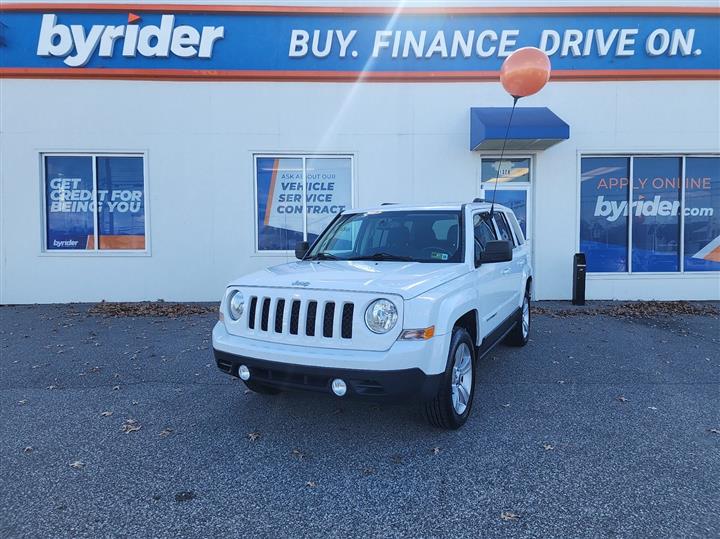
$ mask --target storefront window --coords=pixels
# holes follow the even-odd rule
[[[581,161],[581,205],[580,250],[586,253],[589,272],[638,272],[720,271],[720,222],[717,214],[720,206],[720,157],[668,156],[632,156],[628,157],[584,157]],[[632,185],[627,180],[631,167],[633,171]]]
[[[502,160],[490,158],[484,158],[481,162],[481,178],[486,201],[492,201],[494,192],[495,202],[513,210],[519,223],[524,236],[528,238],[528,199],[531,177],[531,158],[506,158]]]
[[[350,207],[352,202],[352,158],[348,156],[256,156],[257,221],[258,231],[257,246],[259,251],[282,251],[294,249],[297,242],[304,240],[313,242],[335,215]]]
[[[720,271],[720,157],[688,157],[686,161],[685,176],[684,246],[684,263],[685,271]]]
[[[46,236],[45,249],[51,251],[145,250],[145,201],[144,167],[143,156],[78,155],[44,155]]]
[[[587,255],[587,272],[622,272],[628,270],[628,218],[627,214],[628,194],[629,160],[625,158],[613,157],[582,158],[581,173],[581,208],[580,231],[580,250]]]
[[[633,165],[632,205],[632,272],[675,272],[680,270],[680,233],[681,159],[676,157],[635,157]]]
[[[98,236],[100,249],[145,249],[145,221],[144,198],[143,161],[142,157],[97,157],[97,178],[99,198],[98,215]]]

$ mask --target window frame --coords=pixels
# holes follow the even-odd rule
[[[496,242],[498,239],[498,230],[493,216],[491,217],[488,210],[477,210],[472,212],[470,225],[471,225],[473,233],[473,264],[475,269],[481,266],[477,262],[477,245],[480,244],[475,235],[475,229],[474,220],[476,215],[480,216],[481,220],[485,221],[484,216],[490,217],[489,222],[492,226],[491,231],[495,237]],[[483,253],[485,248],[481,245]]]
[[[684,263],[685,249],[685,190],[686,162],[687,158],[720,158],[720,154],[711,152],[675,151],[639,151],[617,152],[578,151],[576,169],[576,205],[575,242],[576,252],[580,252],[580,244],[581,238],[580,225],[582,217],[581,197],[582,185],[582,159],[587,158],[619,158],[628,159],[628,208],[632,208],[633,196],[634,158],[677,158],[681,161],[680,165],[681,175],[679,232],[680,236],[679,251],[679,271],[672,271],[632,272],[632,230],[633,219],[630,210],[628,216],[627,253],[628,263],[628,271],[618,272],[587,272],[588,278],[611,278],[676,277],[691,276],[699,278],[706,276],[714,277],[720,275],[720,271],[685,271]]]
[[[133,150],[111,151],[98,150],[68,151],[47,150],[38,152],[40,176],[40,206],[42,217],[42,226],[40,232],[40,256],[59,257],[67,256],[74,257],[88,256],[92,257],[101,256],[139,257],[151,256],[150,211],[149,183],[148,174],[148,150]],[[97,194],[97,157],[130,157],[143,159],[143,193],[145,249],[100,249],[98,238],[98,211],[96,203],[93,214],[94,249],[48,249],[47,244],[47,198],[46,157],[90,157],[92,161],[93,185],[93,192]]]
[[[258,205],[259,197],[257,182],[257,160],[262,158],[277,159],[301,159],[303,170],[303,239],[307,242],[307,219],[306,172],[307,168],[306,163],[307,159],[340,159],[345,158],[350,160],[351,181],[350,188],[350,205],[347,209],[355,208],[355,202],[356,154],[347,152],[318,153],[306,152],[251,152],[252,164],[253,207],[254,256],[286,256],[294,251],[293,249],[281,250],[263,250],[259,249]]]

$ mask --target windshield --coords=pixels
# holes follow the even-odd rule
[[[464,260],[460,230],[460,211],[417,210],[419,211],[382,211],[342,215],[323,233],[305,258],[305,260],[370,260],[409,261],[429,263],[458,263]]]

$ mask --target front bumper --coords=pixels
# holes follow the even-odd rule
[[[427,375],[417,368],[389,371],[366,370],[305,366],[265,360],[232,354],[214,349],[214,354],[218,368],[224,372],[237,377],[239,365],[246,365],[250,371],[252,381],[275,388],[287,390],[300,390],[331,394],[331,384],[334,379],[339,378],[347,383],[348,390],[345,397],[384,401],[418,400],[422,401],[432,399],[437,393],[444,374]]]
[[[227,330],[223,322],[217,322],[212,333],[212,343],[214,349],[234,355],[299,366],[320,367],[369,371],[396,371],[412,369],[420,369],[423,373],[428,375],[444,373],[447,362],[450,335],[436,335],[427,341],[396,341],[389,349],[381,351],[355,350],[339,342],[337,348],[326,348],[296,345],[278,340],[261,340],[230,334]]]

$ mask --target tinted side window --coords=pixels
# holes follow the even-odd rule
[[[489,214],[485,213],[481,214],[476,214],[473,216],[474,234],[476,242],[476,251],[479,247],[483,251],[488,241],[492,241],[497,239]]]
[[[509,241],[514,244],[513,237],[506,219],[504,213],[499,212],[494,215],[497,226],[500,233],[500,238],[498,239]]]

